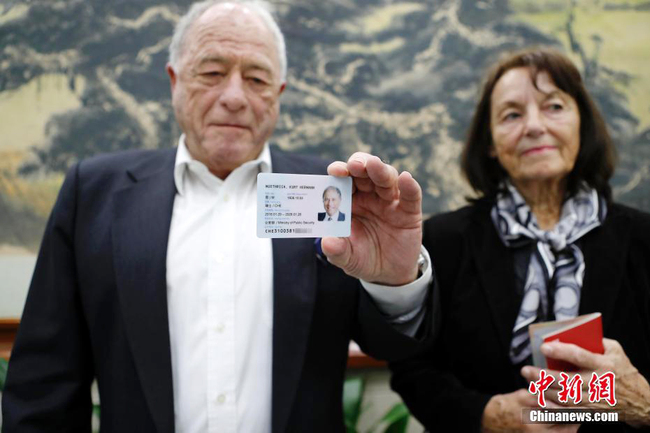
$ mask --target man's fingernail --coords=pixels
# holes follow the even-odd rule
[[[352,159],[358,162],[359,162],[365,166],[366,165],[366,161],[365,158],[360,157],[356,157]]]

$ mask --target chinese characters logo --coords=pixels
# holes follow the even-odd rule
[[[612,372],[607,372],[599,375],[594,371],[588,384],[589,400],[590,403],[596,403],[604,400],[612,407],[616,405],[615,388],[615,374]],[[582,390],[583,380],[579,373],[570,378],[566,372],[561,372],[559,382],[560,390],[558,393],[558,400],[562,403],[568,403],[570,399],[575,404],[579,404],[582,400]],[[546,407],[545,393],[555,381],[555,378],[542,369],[540,370],[539,379],[531,382],[528,389],[531,394],[537,395],[538,405],[541,407]]]

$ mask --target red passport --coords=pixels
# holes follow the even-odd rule
[[[529,326],[529,332],[532,349],[533,360],[533,364],[538,367],[554,370],[562,372],[577,371],[578,367],[568,362],[546,357],[541,353],[540,347],[542,343],[546,342],[557,341],[574,344],[592,352],[600,354],[604,353],[602,323],[602,314],[597,312],[576,317],[572,319],[538,323]]]

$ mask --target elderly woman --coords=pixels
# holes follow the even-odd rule
[[[603,119],[586,90],[577,69],[564,55],[545,49],[532,49],[509,55],[492,68],[483,87],[462,156],[462,171],[480,197],[458,211],[433,217],[425,223],[424,245],[431,253],[440,288],[440,320],[436,342],[429,353],[393,366],[393,388],[400,393],[414,415],[432,432],[461,431],[512,431],[532,429],[576,430],[577,426],[522,425],[522,407],[537,407],[537,397],[528,391],[529,383],[538,379],[539,369],[532,367],[528,327],[531,323],[569,318],[592,312],[602,312],[605,354],[595,354],[570,344],[550,343],[542,346],[545,356],[569,361],[578,366],[586,387],[593,373],[615,372],[616,410],[626,424],[583,425],[584,430],[604,428],[608,431],[650,425],[650,256],[650,215],[612,202],[609,180],[614,170],[615,153]],[[545,394],[550,407],[557,407],[558,378]],[[607,402],[590,403],[585,389],[582,407],[608,408]]]

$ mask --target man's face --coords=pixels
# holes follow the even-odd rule
[[[324,193],[323,200],[323,204],[327,214],[331,217],[337,213],[340,205],[341,199],[338,193],[335,190],[329,189]]]
[[[284,88],[280,75],[280,67],[274,35],[266,26],[261,18],[244,6],[226,3],[214,6],[202,14],[187,31],[176,70],[172,65],[167,66],[172,88],[172,102],[176,118],[186,137],[186,144],[192,156],[206,165],[212,173],[223,179],[240,165],[257,157],[273,131],[279,112],[279,97]]]

